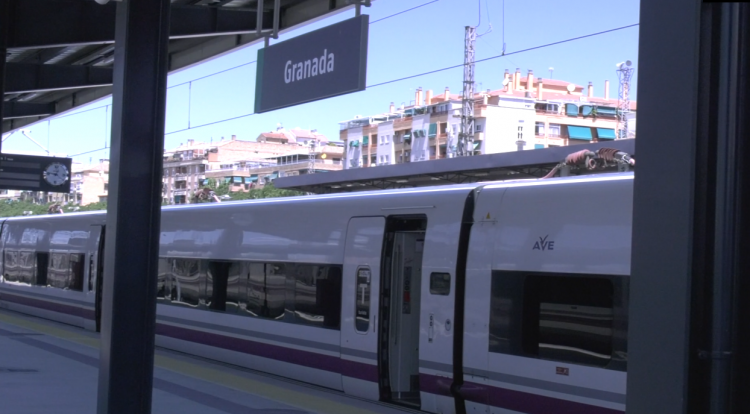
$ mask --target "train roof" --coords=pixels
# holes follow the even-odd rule
[[[443,192],[469,190],[481,187],[487,189],[502,188],[525,187],[543,185],[560,185],[581,182],[599,182],[614,181],[634,178],[634,172],[627,172],[623,173],[612,173],[583,176],[561,177],[546,179],[527,179],[479,182],[428,187],[393,189],[314,195],[244,200],[219,203],[208,203],[177,205],[166,206],[162,207],[162,212],[177,211],[189,209],[217,209],[271,203],[284,203],[326,201],[336,199],[357,199],[369,197],[384,197],[398,195],[414,195]],[[53,220],[67,218],[80,218],[107,214],[103,209],[98,211],[81,212],[47,215],[12,217],[6,218],[11,221],[40,219],[41,218]]]

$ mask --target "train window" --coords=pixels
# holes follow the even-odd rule
[[[265,264],[265,313],[264,317],[280,320],[284,318],[286,306],[286,280],[287,268],[289,265],[281,263],[275,264]]]
[[[227,278],[227,289],[225,311],[232,313],[236,313],[238,312],[241,300],[245,296],[246,286],[246,279],[243,273],[243,266],[241,262],[232,262],[229,266]]]
[[[168,303],[171,299],[171,263],[169,259],[164,258],[160,258],[158,263],[157,284],[157,303]]]
[[[431,273],[430,278],[430,293],[437,295],[449,295],[450,293],[451,275],[448,273]]]
[[[50,256],[50,261],[48,271],[47,280],[48,286],[63,289],[68,286],[68,281],[70,268],[69,263],[69,254],[65,253],[52,253]]]
[[[245,311],[253,316],[267,317],[266,296],[265,277],[265,265],[261,263],[250,263],[248,266],[247,290],[246,299],[244,306]]]
[[[365,266],[357,268],[357,279],[355,296],[356,300],[355,311],[355,329],[359,332],[366,332],[369,330],[370,318],[370,300],[371,278],[371,271],[369,267]]]
[[[14,282],[18,281],[18,273],[17,275],[18,267],[18,252],[16,251],[6,250],[4,253],[4,278],[6,281],[10,281]]]
[[[30,251],[18,251],[18,263],[17,261],[18,268],[17,274],[18,280],[16,281],[23,283],[31,285],[33,283],[34,273],[35,257],[34,252]]]
[[[624,277],[608,276],[548,274],[494,271],[492,279],[490,314],[490,352],[502,353],[577,364],[603,367],[619,370],[625,370],[626,352],[625,334],[627,330],[626,312],[627,292],[627,283]]]
[[[83,291],[83,280],[84,276],[85,254],[74,253],[70,254],[70,258],[69,262],[70,266],[69,279],[67,287],[71,290],[79,291]]]
[[[302,324],[317,326],[333,329],[339,329],[341,298],[341,268],[332,266],[310,265],[296,265],[294,283],[294,307],[295,321]]]
[[[201,264],[199,260],[189,259],[173,259],[172,264],[172,272],[170,297],[173,304],[186,305],[192,307],[198,307],[200,303],[201,289],[205,282],[205,273],[201,271]]]

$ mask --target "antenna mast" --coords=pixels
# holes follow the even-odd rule
[[[629,96],[630,82],[635,69],[631,67],[632,63],[629,59],[624,62],[618,63],[616,72],[618,76],[619,82],[618,107],[618,132],[617,139],[626,139],[630,137],[627,119],[627,115],[630,111],[630,100]]]
[[[462,102],[461,124],[461,128],[459,136],[458,156],[466,156],[473,155],[474,117],[474,77],[475,59],[476,27],[470,26],[465,26],[465,49]]]

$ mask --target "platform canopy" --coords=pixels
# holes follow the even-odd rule
[[[5,76],[5,91],[3,99],[2,133],[12,131],[110,95],[112,91],[114,51],[116,0],[102,5],[93,0],[0,0],[7,12],[8,30]],[[205,61],[248,45],[275,33],[282,33],[355,6],[369,2],[345,0],[172,0],[169,49],[169,71],[173,72]]]

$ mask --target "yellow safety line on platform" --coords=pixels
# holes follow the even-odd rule
[[[299,409],[324,414],[350,414],[354,412],[377,414],[372,411],[342,403],[330,401],[324,398],[286,389],[219,370],[156,354],[155,359],[156,366],[187,376],[211,382],[232,389],[278,401]],[[39,332],[56,338],[99,349],[99,339],[78,334],[71,331],[40,323],[28,319],[0,313],[0,322]]]

